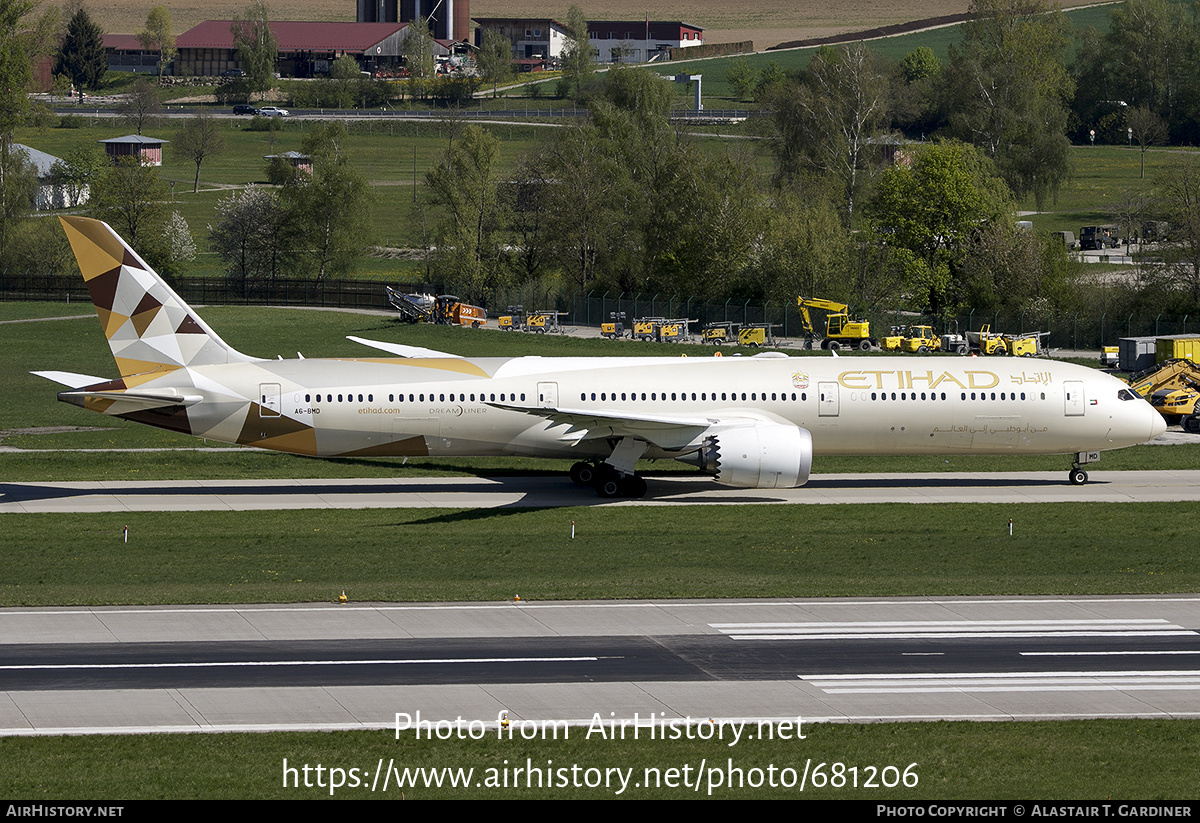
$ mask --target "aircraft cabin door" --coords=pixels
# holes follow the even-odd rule
[[[543,408],[558,408],[558,387],[556,382],[540,382],[537,384],[538,400],[538,407]]]
[[[272,418],[280,416],[281,401],[280,400],[280,385],[272,383],[260,384],[260,418]]]
[[[839,414],[839,386],[837,382],[818,382],[819,406],[819,417],[837,417]]]
[[[1064,381],[1064,390],[1065,416],[1084,416],[1086,405],[1084,391],[1084,383],[1081,381]]]

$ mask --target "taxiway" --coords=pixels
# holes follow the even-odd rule
[[[598,498],[593,489],[576,487],[564,476],[479,478],[475,477],[314,480],[214,480],[0,483],[0,513],[167,511],[374,508],[481,508],[720,504],[776,504],[917,503],[1171,502],[1200,501],[1200,471],[1092,471],[1092,479],[1084,486],[1070,486],[1064,472],[982,472],[835,474],[813,475],[806,486],[793,489],[740,489],[720,486],[705,477],[648,475],[649,492],[640,500]]]

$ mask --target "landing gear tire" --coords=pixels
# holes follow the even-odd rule
[[[596,470],[594,465],[584,462],[577,462],[571,467],[570,474],[571,480],[575,485],[584,486],[594,485],[596,478]]]
[[[595,479],[594,484],[598,495],[605,498],[627,497],[636,499],[645,496],[647,489],[647,485],[644,479],[636,475],[622,475],[606,463],[596,467],[587,466],[594,469]]]
[[[1069,480],[1072,485],[1084,485],[1088,480],[1088,475],[1086,471],[1079,467],[1073,467],[1069,473]]]
[[[605,498],[615,498],[621,494],[623,484],[620,474],[610,465],[603,463],[595,468],[595,488],[598,495]]]

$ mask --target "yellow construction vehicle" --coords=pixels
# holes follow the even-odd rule
[[[536,311],[529,314],[525,322],[525,330],[532,333],[543,334],[548,332],[557,333],[565,333],[560,324],[559,318],[567,316],[565,312],[551,311]]]
[[[690,338],[690,324],[698,321],[681,318],[645,317],[635,319],[631,334],[634,339],[645,341],[653,340],[663,342],[687,342]],[[702,337],[703,342],[720,342],[711,340]]]
[[[821,336],[821,348],[836,350],[842,347],[856,348],[865,351],[871,349],[876,343],[871,337],[869,322],[863,319],[851,320],[847,304],[816,298],[808,298],[801,296],[797,300],[803,328],[807,338],[806,346],[810,349],[817,338]],[[816,332],[809,312],[810,308],[826,311],[826,327],[823,337]]]
[[[701,340],[705,343],[712,343],[718,345],[735,341],[738,345],[754,348],[777,345],[772,330],[778,325],[766,323],[743,325],[733,322],[714,322],[706,325],[701,334]]]
[[[646,341],[655,340],[658,324],[664,321],[664,318],[643,317],[635,319],[632,327],[631,336],[635,339],[642,341]]]
[[[510,314],[498,317],[497,322],[500,329],[506,331],[522,330],[524,323],[524,310],[522,305],[511,305],[506,308]]]
[[[626,318],[626,312],[610,312],[610,322],[601,324],[601,336],[610,339],[622,339],[625,335],[624,322]]]
[[[913,325],[909,327],[907,336],[903,340],[903,351],[914,353],[924,353],[932,351],[941,351],[942,341],[933,331],[933,327],[928,325]]]
[[[462,302],[454,295],[409,294],[401,292],[389,286],[386,290],[389,301],[407,322],[429,322],[445,325],[460,325],[478,327],[487,324],[487,314],[484,308]]]
[[[1002,334],[992,334],[990,325],[983,325],[979,332],[968,332],[967,337],[969,345],[972,351],[988,355],[1004,355],[1008,353],[1008,343],[1006,337]]]
[[[1169,424],[1182,423],[1187,431],[1200,431],[1200,419],[1197,415],[1196,405],[1200,395],[1200,366],[1187,359],[1174,359],[1130,376],[1129,383],[1132,390],[1149,401],[1162,414]]]
[[[714,322],[706,325],[701,333],[701,342],[719,345],[730,342],[737,333],[737,324],[728,322]]]
[[[461,302],[455,295],[438,295],[435,309],[434,322],[439,324],[468,326],[477,328],[487,323],[487,312],[481,307]]]
[[[905,338],[908,334],[908,328],[904,326],[892,326],[890,332],[887,336],[880,338],[880,346],[883,351],[888,352],[897,352],[902,350]]]
[[[1040,352],[1040,333],[1032,333],[1023,335],[1017,336],[1004,335],[1009,354],[1022,357],[1035,356]]]

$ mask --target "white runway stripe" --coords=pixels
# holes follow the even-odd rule
[[[602,659],[597,657],[512,657],[507,658],[376,659],[358,660],[294,660],[272,661],[218,661],[92,664],[54,664],[0,665],[0,670],[21,671],[96,670],[246,667],[310,666],[359,665],[404,665],[427,664],[532,663],[592,662]]]
[[[1200,671],[1076,671],[1013,673],[946,673],[799,676],[799,678],[829,694],[877,694],[1028,691],[1173,690],[1200,688]]]
[[[1165,637],[1193,635],[1197,633],[1162,619],[1094,619],[1088,620],[899,621],[760,623],[714,623],[709,626],[737,640],[860,639],[1032,638],[1043,637]]]

